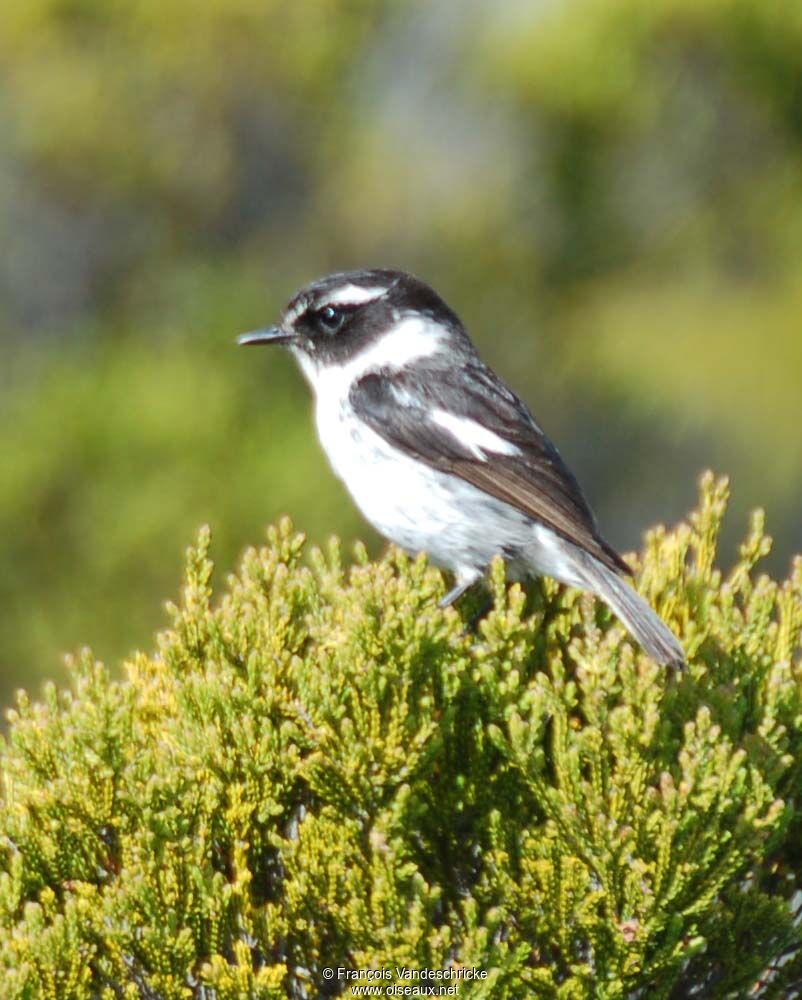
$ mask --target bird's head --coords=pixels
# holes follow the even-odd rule
[[[392,270],[372,269],[333,274],[310,283],[295,294],[283,311],[277,325],[242,335],[238,339],[239,345],[281,344],[288,347],[296,357],[313,385],[318,375],[329,369],[364,362],[366,367],[400,367],[416,359],[456,349],[470,350],[470,344],[458,318],[430,286],[409,274]]]

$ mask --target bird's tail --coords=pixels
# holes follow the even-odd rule
[[[647,602],[623,579],[590,555],[583,560],[582,574],[589,588],[610,608],[649,655],[660,665],[678,667],[685,666],[685,654],[678,640]]]

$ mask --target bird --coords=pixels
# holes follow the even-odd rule
[[[547,575],[568,586],[590,592],[605,603],[652,659],[662,666],[682,667],[686,659],[679,641],[643,597],[627,581],[631,568],[602,535],[578,482],[523,401],[481,359],[459,317],[426,282],[404,271],[376,268],[329,274],[302,287],[284,308],[277,324],[238,336],[238,345],[283,345],[294,356],[314,393],[317,434],[331,465],[368,521],[386,539],[412,553],[425,552],[433,563],[454,573],[455,585],[439,603],[449,606],[481,580],[495,555],[506,560],[510,580]]]

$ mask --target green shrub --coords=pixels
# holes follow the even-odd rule
[[[648,660],[601,605],[545,580],[524,591],[505,584],[501,563],[491,571],[492,609],[474,626],[479,597],[460,612],[436,607],[445,586],[439,572],[394,550],[376,564],[358,552],[355,566],[343,569],[337,544],[301,562],[303,540],[285,523],[269,531],[268,546],[247,551],[220,600],[213,603],[207,530],[190,553],[183,599],[154,656],[134,655],[119,683],[87,653],[74,665],[71,691],[48,689],[42,705],[21,696],[2,755],[3,807],[0,822],[0,966],[3,1000],[44,997],[161,1000],[350,995],[350,985],[323,977],[323,969],[481,968],[488,978],[461,984],[461,995],[473,997],[787,997],[802,978],[799,923],[802,736],[802,664],[797,655],[802,629],[802,559],[784,584],[752,573],[769,544],[757,513],[735,568],[725,576],[713,563],[728,488],[707,476],[698,513],[674,531],[653,530],[639,565],[639,586],[683,638],[691,665],[683,675],[668,674]]]

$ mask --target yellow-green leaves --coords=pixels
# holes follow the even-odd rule
[[[118,682],[87,653],[73,668],[70,691],[48,688],[40,705],[21,696],[3,749],[0,824],[0,977],[3,1000],[209,1000],[322,996],[326,969],[482,967],[489,978],[464,989],[472,997],[626,998],[633,996],[784,996],[802,967],[802,932],[792,909],[802,881],[798,850],[802,785],[802,563],[779,585],[754,570],[768,546],[761,513],[754,516],[738,562],[725,576],[717,567],[716,547],[727,498],[726,481],[702,481],[700,508],[684,526],[650,533],[637,582],[685,642],[690,664],[685,674],[668,673],[654,665],[601,605],[547,581],[507,585],[500,560],[490,569],[490,607],[477,622],[478,595],[456,610],[436,607],[445,582],[426,562],[392,550],[376,564],[362,552],[348,568],[336,542],[304,559],[303,539],[286,520],[268,532],[267,545],[248,550],[220,593],[215,594],[207,528],[189,552],[182,596],[155,655],[136,654]]]

